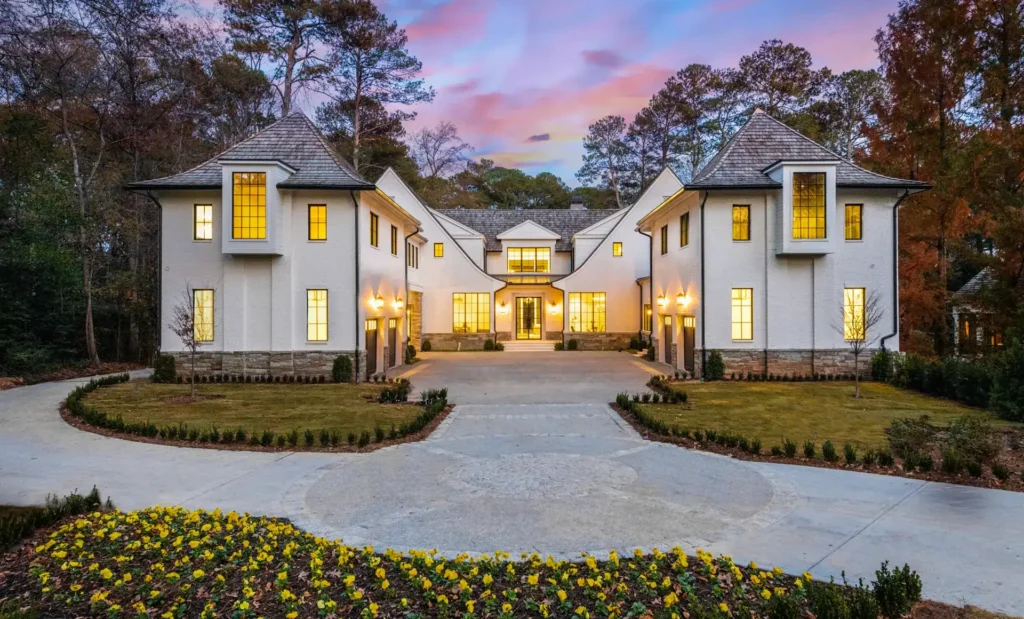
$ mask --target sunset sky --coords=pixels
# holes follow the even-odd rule
[[[438,93],[433,103],[415,106],[419,115],[410,130],[442,120],[454,121],[463,137],[476,148],[474,156],[492,158],[499,164],[531,172],[552,171],[572,186],[581,160],[581,141],[589,124],[606,114],[621,114],[629,120],[672,73],[691,62],[707,63],[715,67],[734,66],[741,56],[755,50],[764,39],[779,38],[810,50],[817,66],[827,66],[836,71],[877,66],[873,35],[898,4],[895,0],[376,0],[384,12],[408,31],[410,50],[423,62],[425,79]],[[307,100],[302,105],[311,109],[315,102]]]

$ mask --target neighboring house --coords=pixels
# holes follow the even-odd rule
[[[130,184],[127,189],[150,196],[161,208],[161,350],[185,361],[186,351],[167,323],[174,308],[185,300],[194,310],[201,373],[244,375],[327,375],[337,355],[351,355],[359,378],[402,364],[407,343],[419,350],[428,339],[435,350],[480,349],[489,338],[510,346],[552,348],[551,342],[575,340],[583,350],[626,348],[632,336],[652,337],[660,360],[699,374],[706,350],[721,349],[730,371],[797,373],[847,371],[848,357],[843,337],[834,331],[843,298],[854,312],[871,291],[881,294],[886,314],[884,343],[896,348],[895,244],[896,209],[904,197],[928,185],[876,175],[851,164],[759,111],[687,187],[667,169],[628,208],[589,211],[577,196],[564,210],[431,209],[390,169],[374,184],[363,179],[330,146],[306,116],[293,114],[192,170],[169,177]]]
[[[985,268],[980,271],[952,296],[951,305],[952,315],[954,323],[954,341],[956,353],[962,355],[976,354],[986,349],[1003,347],[1003,331],[993,323],[991,313],[985,309],[978,299],[994,281],[994,276],[990,268]]]
[[[686,371],[701,375],[709,350],[721,351],[728,373],[798,374],[852,372],[853,360],[847,340],[863,334],[836,331],[848,316],[863,315],[866,300],[875,292],[885,315],[868,339],[893,350],[898,348],[897,238],[897,207],[908,195],[930,188],[926,183],[887,177],[861,169],[759,110],[686,187],[641,220],[639,230],[654,236],[651,296],[654,313],[653,337],[658,359]]]

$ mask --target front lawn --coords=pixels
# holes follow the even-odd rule
[[[279,436],[294,432],[329,430],[339,433],[343,438],[350,434],[373,433],[378,426],[388,430],[412,421],[424,409],[410,404],[381,404],[376,401],[384,386],[372,384],[248,384],[222,383],[196,385],[199,401],[188,401],[189,389],[187,385],[161,384],[140,380],[101,387],[85,396],[85,403],[113,418],[121,416],[126,423],[152,423],[159,427],[185,425],[191,428],[207,429],[215,426],[223,431],[241,428],[251,433],[269,431]]]
[[[866,382],[861,383],[862,399],[853,399],[854,383],[814,382],[787,383],[732,381],[675,383],[672,388],[688,393],[688,405],[668,404],[642,404],[644,410],[657,420],[681,429],[698,430],[708,429],[762,440],[765,448],[782,444],[783,439],[790,439],[801,445],[808,440],[819,445],[827,440],[840,447],[848,441],[859,449],[876,449],[888,446],[885,431],[895,418],[929,416],[931,424],[943,426],[957,416],[979,416],[1003,424],[988,412],[951,401],[896,388],[886,383]]]

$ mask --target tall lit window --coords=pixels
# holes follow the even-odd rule
[[[193,327],[195,340],[201,342],[212,342],[214,339],[214,290],[210,289],[193,289]]]
[[[642,327],[642,331],[651,332],[652,314],[652,310],[650,304],[644,304],[643,306]]]
[[[325,289],[307,289],[307,341],[327,341],[328,337],[328,291]]]
[[[689,241],[689,213],[685,213],[680,216],[680,247],[684,247],[688,245]]]
[[[490,293],[453,293],[453,333],[490,333]]]
[[[845,240],[862,240],[862,224],[863,206],[858,204],[849,204],[845,206]]]
[[[234,172],[233,176],[232,209],[233,231],[232,238],[239,239],[266,239],[266,174],[261,172]]]
[[[865,288],[845,288],[843,300],[844,339],[851,341],[864,340],[866,333],[865,310]]]
[[[379,219],[378,215],[374,213],[370,213],[370,244],[374,247],[379,247]]]
[[[606,328],[606,294],[602,292],[578,292],[569,294],[569,323],[570,331],[586,333],[593,332],[604,332]]]
[[[732,209],[732,237],[734,241],[750,241],[750,205],[734,205]]]
[[[826,220],[825,187],[826,174],[822,172],[812,173],[793,173],[793,239],[821,239],[826,238]]]
[[[444,256],[444,247],[443,243],[434,243],[433,249],[434,257],[436,258],[440,258]]]
[[[392,224],[391,229],[391,253],[396,256],[398,255],[398,228]]]
[[[732,340],[753,340],[753,289],[749,288],[732,288],[731,308],[732,314]]]
[[[550,272],[550,248],[509,248],[507,262],[508,272],[512,273],[525,272],[538,272],[545,273]]]
[[[199,241],[205,241],[212,240],[213,236],[212,227],[213,227],[212,216],[212,205],[202,205],[196,204],[194,207],[194,214],[193,239]]]
[[[663,225],[660,230],[660,253],[663,255],[667,253],[668,249],[668,225]]]
[[[308,210],[308,236],[309,240],[327,240],[327,209],[326,205],[309,205]]]
[[[613,242],[612,248],[612,252],[614,257],[622,257],[623,251],[622,242]]]
[[[409,267],[418,269],[419,261],[419,247],[411,243],[407,242],[406,246],[407,264]]]

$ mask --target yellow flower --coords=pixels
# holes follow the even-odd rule
[[[381,588],[382,590],[386,590],[389,588],[390,584],[388,580],[384,579],[381,583]]]
[[[82,589],[82,585],[80,584],[73,584],[69,587],[72,592],[76,592]]]
[[[719,606],[719,610],[724,613],[726,613],[729,611],[728,607],[726,603],[720,603]]]
[[[205,574],[205,572],[201,569],[197,569],[193,571],[192,575],[194,579],[201,579]]]
[[[474,600],[469,600],[465,603],[467,611],[471,614],[474,612],[475,602]]]
[[[759,569],[756,563],[757,562],[751,561],[749,565],[750,569],[754,570],[758,570]]]
[[[247,601],[242,601],[239,605],[239,609],[242,610],[247,610],[251,607]]]
[[[794,585],[798,588],[802,588],[803,586],[803,582],[800,580],[802,579],[796,579],[794,583]]]
[[[771,592],[766,588],[761,590],[761,594],[760,594],[763,599],[768,600],[771,598]]]
[[[110,569],[106,568],[104,568],[100,573],[101,577],[105,579],[109,579],[112,578],[113,574]]]
[[[512,605],[506,602],[502,606],[502,612],[507,614],[511,612],[512,610]]]
[[[539,575],[535,574],[534,574],[527,576],[527,581],[529,585],[537,585],[539,581]]]
[[[295,618],[299,616],[297,611],[291,611],[285,615],[286,619],[297,619]]]
[[[557,596],[560,602],[565,602],[567,598],[567,593],[563,590],[559,589],[557,592]]]
[[[663,601],[666,608],[670,607],[678,602],[678,598],[674,592],[671,592],[665,596],[664,595]]]
[[[805,571],[802,575],[804,580],[808,582],[812,581],[812,577],[811,573]]]
[[[488,587],[493,583],[493,579],[490,574],[485,574],[483,580],[483,584]]]
[[[376,617],[379,611],[379,605],[375,603],[371,603],[369,606],[369,609],[371,613],[374,617]]]

